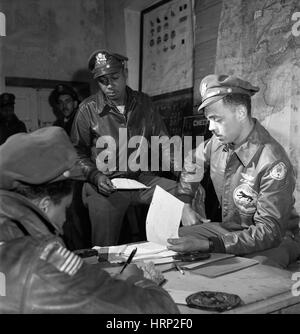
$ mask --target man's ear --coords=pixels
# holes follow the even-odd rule
[[[126,79],[127,82],[128,78],[128,68],[126,68],[128,67],[124,68],[123,72],[124,70],[124,75]]]
[[[47,213],[50,207],[51,203],[50,197],[48,196],[47,196],[43,198],[39,201],[38,206],[43,212]]]
[[[247,108],[243,105],[238,105],[236,108],[236,112],[237,118],[240,122],[244,122],[248,117],[248,115]]]

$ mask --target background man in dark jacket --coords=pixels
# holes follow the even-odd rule
[[[178,313],[178,309],[166,291],[150,280],[145,279],[141,270],[134,265],[129,265],[120,275],[112,277],[96,265],[88,265],[78,256],[66,249],[60,236],[65,218],[65,212],[72,199],[72,188],[70,179],[81,177],[77,164],[77,155],[65,131],[57,126],[38,130],[30,134],[17,134],[9,138],[0,148],[0,273],[6,277],[5,296],[0,297],[0,313],[170,313]]]
[[[14,94],[8,93],[4,93],[0,95],[0,145],[5,142],[7,138],[14,134],[22,132],[27,132],[25,124],[21,121],[18,118],[14,112],[15,98]]]
[[[195,151],[199,164],[196,169],[196,174],[191,166],[186,165],[182,173],[179,188],[179,192],[186,203],[183,213],[182,221],[185,226],[180,229],[181,238],[170,241],[170,249],[178,251],[190,251],[195,250],[221,252],[238,255],[257,256],[261,262],[285,267],[299,257],[300,253],[299,218],[294,208],[294,201],[295,177],[292,165],[284,149],[251,114],[251,98],[259,89],[248,82],[232,76],[222,75],[209,75],[203,79],[200,85],[200,91],[202,98],[202,103],[199,109],[204,109],[205,115],[210,123],[210,129],[213,133],[213,137],[198,147]],[[199,185],[204,173],[208,168],[222,211],[222,223],[208,222],[201,224],[203,212],[198,210],[204,198],[203,190]]]

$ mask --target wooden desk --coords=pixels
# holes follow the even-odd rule
[[[165,289],[169,289],[183,291],[187,291],[186,295],[199,291],[209,290],[214,291],[222,291],[239,295],[243,301],[244,305],[223,313],[239,314],[248,313],[300,313],[300,297],[293,296],[291,290],[292,286],[296,282],[291,280],[292,274],[291,272],[268,266],[260,265],[255,266],[215,278],[209,278],[198,275],[190,271],[185,271],[185,276],[176,271],[164,272],[167,282],[164,286]],[[187,314],[211,313],[203,310],[192,308],[178,304],[179,308],[182,313]]]

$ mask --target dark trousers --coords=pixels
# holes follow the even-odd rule
[[[246,255],[247,258],[252,258],[258,260],[261,264],[273,266],[282,268],[286,268],[290,264],[294,262],[299,258],[300,254],[300,234],[295,235],[295,236],[291,234],[286,236],[278,247],[270,249],[263,251],[256,252]],[[216,236],[218,237],[231,232],[222,227],[220,223],[204,223],[204,224],[182,227],[179,230],[179,236],[185,236],[192,235],[197,237],[201,239],[206,239],[210,237]]]
[[[88,211],[84,205],[82,199],[82,191],[84,182],[79,181],[75,181],[73,187],[73,197],[72,202],[70,206],[67,210],[66,217],[66,221],[63,227],[64,234],[63,238],[66,245],[70,250],[75,250],[85,248],[90,248],[91,246],[90,238],[91,230]]]
[[[116,245],[118,242],[122,225],[126,211],[131,204],[137,204],[141,203],[146,204],[150,204],[156,184],[157,185],[175,196],[177,185],[176,181],[169,179],[147,174],[141,174],[138,180],[144,184],[151,187],[150,189],[129,191],[125,190],[120,190],[113,193],[107,197],[98,193],[90,184],[85,183],[83,190],[83,201],[88,209],[91,226],[91,231],[92,245],[103,246]]]

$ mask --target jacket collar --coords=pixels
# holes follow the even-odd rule
[[[257,120],[258,119],[253,118],[254,122],[254,126],[252,130],[246,139],[245,142],[240,145],[234,152],[238,157],[241,162],[245,167],[248,166],[251,161],[257,152],[263,147],[265,143],[269,141],[270,136],[268,132]],[[216,150],[223,148],[222,149],[227,152],[230,148],[230,144],[223,144],[219,142],[216,147]]]
[[[115,111],[119,113],[119,112],[116,107],[115,104],[106,97],[100,89],[99,91],[96,95],[96,104],[100,107],[96,109],[99,115],[106,112],[111,112]],[[130,87],[126,86],[126,92],[125,111],[126,113],[134,108],[137,102],[137,93],[130,88]]]
[[[57,227],[52,224],[48,219],[46,215],[36,206],[32,203],[25,197],[14,192],[4,190],[0,190],[0,214],[10,220],[16,222],[20,226],[22,230],[27,232],[33,237],[40,237],[57,235],[61,234]]]

